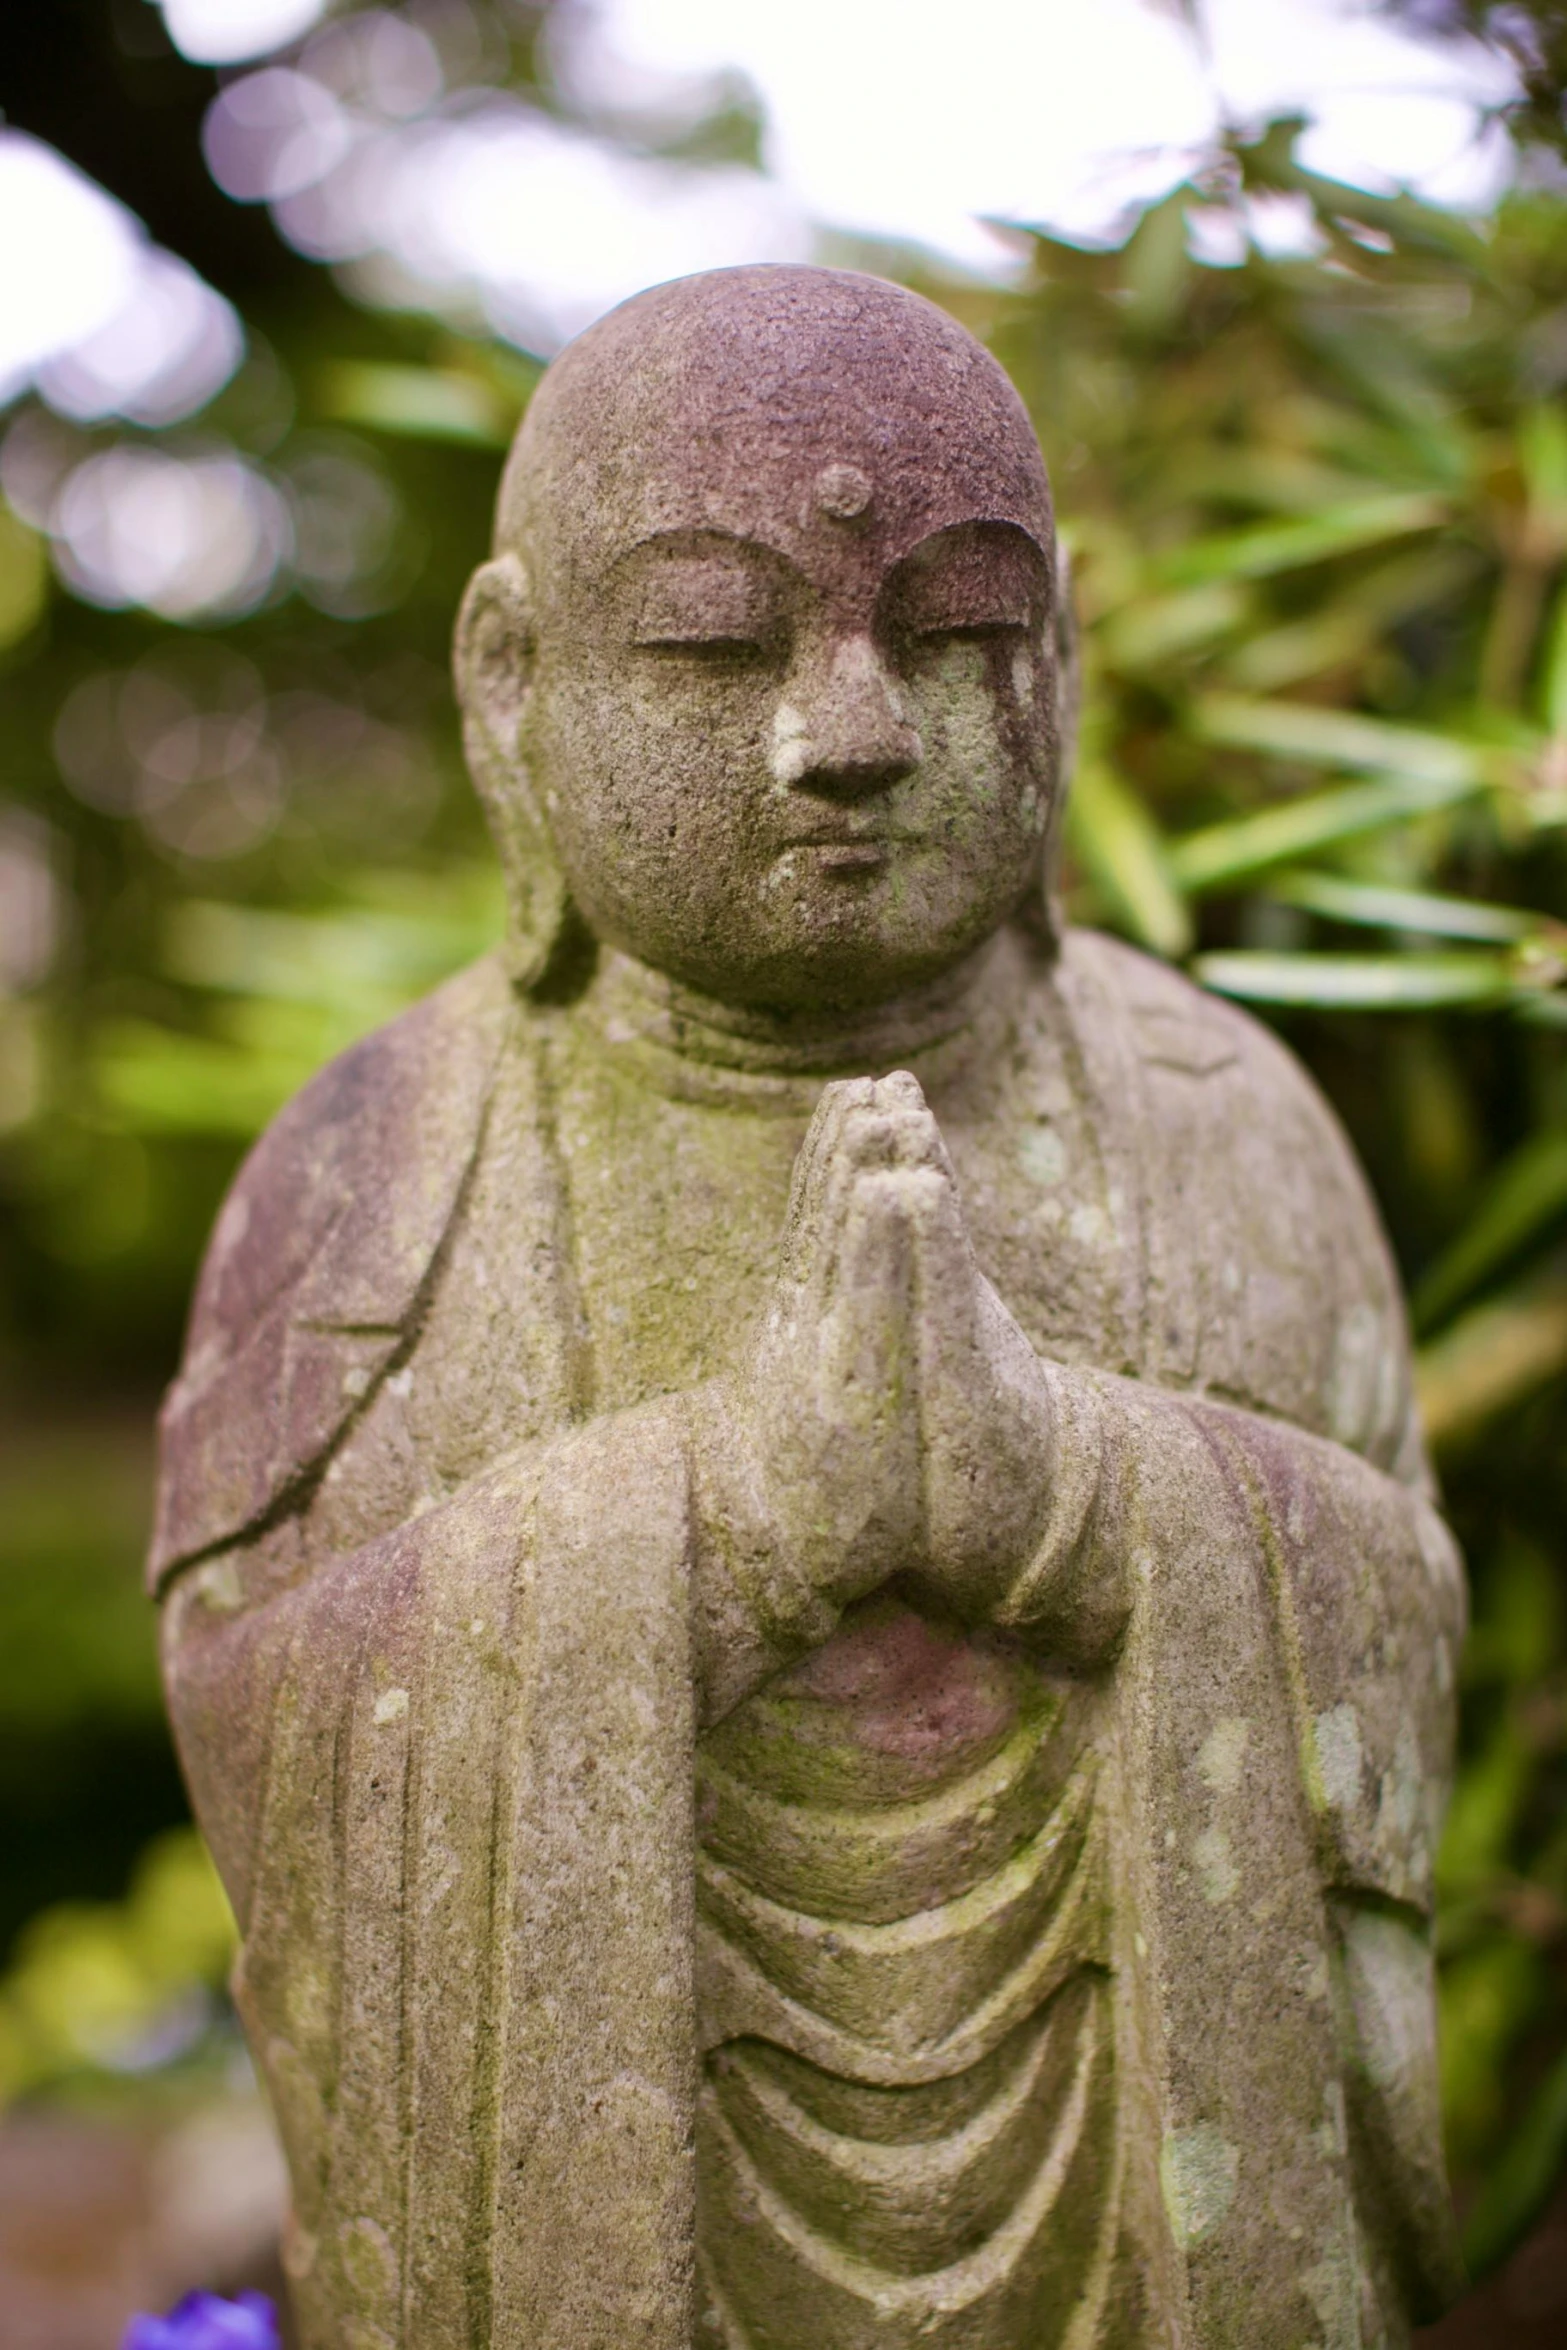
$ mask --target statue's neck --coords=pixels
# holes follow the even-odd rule
[[[1011,942],[1002,934],[938,978],[889,1002],[857,1009],[780,1011],[728,1004],[704,995],[618,951],[606,951],[582,1009],[608,1043],[701,1070],[744,1078],[815,1080],[887,1071],[962,1058],[999,993],[1006,994]]]

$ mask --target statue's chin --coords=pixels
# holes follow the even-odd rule
[[[893,1006],[903,999],[922,995],[967,963],[998,927],[993,923],[958,940],[941,953],[902,951],[884,940],[816,933],[770,953],[710,960],[653,953],[639,958],[701,996],[750,1014],[817,1015],[830,1019]]]
[[[606,942],[711,1001],[752,1012],[843,1014],[882,1007],[927,989],[964,964],[1013,914],[1032,884],[1033,858],[968,876],[928,857],[855,858],[835,848],[818,852],[779,861],[759,887],[752,877],[730,875],[728,887],[681,888],[691,876],[670,871],[662,903],[655,887],[628,903],[612,890],[597,894],[574,881],[574,893],[594,931]]]

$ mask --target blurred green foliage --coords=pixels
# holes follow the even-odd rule
[[[142,1852],[125,1898],[113,1903],[60,1902],[31,1920],[18,1940],[13,1961],[0,1987],[0,2101],[83,2084],[101,2093],[106,2079],[133,2084],[155,2074],[164,2088],[180,2071],[207,2070],[228,2051],[220,1995],[235,1944],[233,1918],[203,1843],[191,1827],[166,1830]]]
[[[1112,252],[1029,238],[1025,278],[1007,293],[910,273],[994,343],[1038,419],[1073,557],[1087,697],[1068,835],[1071,904],[1274,1019],[1330,1092],[1370,1169],[1414,1298],[1428,1428],[1475,1582],[1460,1781],[1440,1870],[1444,2077],[1451,2151],[1477,2269],[1518,2240],[1567,2162],[1567,518],[1567,196],[1538,155],[1495,220],[1482,226],[1310,177],[1287,123],[1222,148]],[[242,1145],[319,1062],[476,952],[499,928],[500,894],[458,756],[445,641],[465,573],[483,549],[500,452],[537,372],[527,361],[423,320],[363,312],[192,177],[176,220],[134,187],[144,146],[198,120],[207,78],[162,66],[157,98],[127,82],[125,142],[84,156],[246,309],[252,356],[202,423],[281,477],[334,465],[385,525],[331,594],[305,584],[226,628],[180,628],[80,604],[53,584],[42,541],[0,506],[0,673],[8,750],[0,838],[0,1066],[0,1387],[22,1430],[0,1457],[0,1794],[24,1823],[0,1889],[0,1933],[17,1935],[0,1986],[0,2094],[135,2068],[220,1981],[227,1930],[188,1844],[156,1844],[125,1892],[133,1852],[179,1815],[135,1574],[152,1395],[173,1366],[184,1302],[210,1219]],[[119,431],[82,432],[24,403],[8,429],[8,479],[69,464]],[[1560,126],[1548,41],[1530,83],[1526,130]],[[514,41],[501,72],[535,72]]]
[[[1463,1764],[1440,1869],[1444,2084],[1451,2151],[1476,2269],[1494,2264],[1539,2211],[1567,2157],[1567,1480],[1567,1063],[1567,203],[1545,170],[1483,230],[1407,199],[1365,198],[1300,170],[1289,123],[1234,144],[1107,256],[1037,240],[1031,282],[1017,297],[971,309],[1026,391],[1050,459],[1072,548],[1086,681],[1082,760],[1067,827],[1078,916],[1107,922],[1275,1020],[1327,1085],[1369,1165],[1413,1293],[1426,1423],[1472,1568],[1477,1622],[1465,1669]],[[1228,268],[1195,260],[1242,218],[1254,241]]]

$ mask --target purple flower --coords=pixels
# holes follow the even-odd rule
[[[260,2293],[246,2292],[233,2302],[200,2291],[184,2297],[166,2317],[139,2315],[132,2319],[120,2350],[282,2350],[273,2303]]]

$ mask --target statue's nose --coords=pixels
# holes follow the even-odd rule
[[[775,720],[773,766],[779,781],[830,797],[855,798],[883,789],[912,772],[922,758],[921,738],[910,720],[904,689],[868,634],[839,639],[810,677],[796,679]]]

